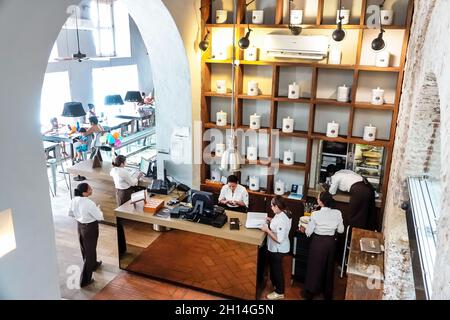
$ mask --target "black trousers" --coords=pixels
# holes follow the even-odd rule
[[[120,206],[125,203],[131,199],[131,196],[134,191],[134,187],[130,187],[130,188],[122,190],[120,189],[116,189],[116,201],[118,206]],[[126,242],[125,237],[124,228],[122,223],[117,222],[117,227],[118,245],[119,255],[125,254],[126,250]]]
[[[373,230],[376,228],[375,203],[375,195],[372,187],[362,181],[357,183],[353,184],[350,190],[350,201],[349,205],[350,213],[348,222],[350,226],[363,229],[369,230]]]
[[[284,275],[282,266],[282,262],[283,258],[285,255],[285,253],[278,253],[270,252],[269,250],[269,261],[270,273],[270,277],[272,284],[275,288],[275,292],[279,294],[284,294],[285,288]]]
[[[323,291],[325,299],[331,299],[333,295],[334,273],[335,260],[334,259],[336,248],[336,240],[335,236],[325,236],[314,234],[313,233],[309,248],[308,260],[305,285],[305,289],[311,293],[315,294]]]
[[[97,261],[97,255],[96,250],[98,239],[99,233],[99,229],[98,222],[96,221],[94,222],[85,224],[78,222],[78,232],[80,245],[83,261],[83,268],[80,280],[80,286],[83,286],[89,283],[92,278],[92,274],[96,265]]]

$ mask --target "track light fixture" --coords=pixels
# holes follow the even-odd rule
[[[302,28],[300,26],[296,26],[291,24],[291,5],[293,5],[293,0],[289,0],[289,18],[289,22],[288,27],[293,35],[298,35],[302,32]]]
[[[207,50],[209,46],[209,42],[208,37],[210,33],[208,29],[207,32],[205,36],[201,42],[200,41],[199,46],[200,50],[205,51]]]
[[[345,37],[345,32],[342,28],[342,21],[344,17],[341,15],[342,1],[343,0],[340,0],[339,3],[339,21],[337,25],[337,29],[334,30],[332,34],[332,37],[334,41],[338,42],[342,41]]]
[[[385,1],[383,1],[383,2],[379,7],[379,15],[380,31],[377,37],[372,41],[371,46],[372,50],[376,51],[380,51],[384,49],[386,46],[386,44],[384,40],[383,39],[383,34],[385,31],[382,26],[381,10],[383,6]]]
[[[250,29],[250,25],[248,23],[247,29],[248,27],[248,31],[246,33],[244,37],[240,38],[239,43],[238,41],[239,48],[243,50],[247,49],[250,45],[250,40],[249,38],[252,31],[252,29]],[[255,1],[256,0],[253,0],[248,3],[245,4],[245,11],[249,5]],[[244,18],[247,19],[247,18],[248,17]]]

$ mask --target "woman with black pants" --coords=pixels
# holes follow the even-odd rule
[[[104,219],[102,211],[99,208],[93,201],[87,198],[92,194],[92,188],[86,183],[80,183],[74,191],[75,196],[72,200],[68,215],[73,217],[77,220],[79,240],[83,261],[83,268],[80,281],[80,286],[85,287],[93,282],[92,274],[102,263],[101,261],[97,261],[97,256],[96,249],[99,233],[98,221]]]
[[[290,250],[289,234],[291,226],[291,214],[287,209],[282,197],[280,196],[275,196],[271,202],[271,208],[276,215],[272,218],[267,218],[270,225],[266,224],[261,227],[261,230],[267,233],[268,235],[267,245],[269,253],[270,278],[275,290],[266,296],[270,300],[275,300],[284,299],[284,291],[285,287],[284,276],[282,265],[282,259]]]
[[[334,258],[336,249],[336,231],[343,234],[344,230],[342,215],[340,211],[332,208],[333,204],[333,200],[332,196],[329,192],[325,191],[320,193],[317,201],[321,209],[312,213],[311,219],[306,228],[301,227],[300,231],[305,233],[307,236],[312,238],[310,243],[306,277],[305,285],[305,289],[303,293],[304,298],[308,299],[312,299],[314,295],[323,292],[325,299],[331,300],[333,295],[334,272],[335,260]]]

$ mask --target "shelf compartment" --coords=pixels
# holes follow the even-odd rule
[[[278,102],[274,111],[276,112],[275,117],[275,125],[277,129],[282,129],[282,125],[283,119],[289,117],[294,119],[294,136],[299,133],[307,132],[309,128],[310,106],[311,104],[282,102]]]
[[[390,138],[391,125],[393,113],[393,110],[385,110],[363,109],[357,109],[354,113],[354,119],[353,124],[352,137],[360,138],[363,137],[364,127],[370,124],[376,127],[377,129],[376,137],[380,140],[389,140]]]
[[[390,9],[394,10],[394,14],[393,25],[387,26],[389,25],[383,25],[383,29],[401,28],[405,28],[406,24],[408,9],[409,0],[386,0],[383,4],[383,9]],[[379,0],[367,0],[367,6],[375,4],[375,5],[379,4]],[[366,25],[369,20],[373,20],[372,14],[367,14],[365,23]]]
[[[300,93],[301,99],[295,99],[300,101],[304,99],[309,99],[312,95],[312,83],[313,67],[304,67],[300,66],[290,67],[281,66],[279,69],[279,79],[277,95],[287,99],[289,89],[289,85],[295,82],[300,86]]]
[[[260,100],[252,99],[246,100],[246,99],[241,101],[243,106],[237,110],[240,112],[242,121],[238,125],[248,126],[250,123],[250,116],[256,113],[261,116],[261,127],[266,128],[270,127],[270,121],[271,103],[270,99],[268,100]]]
[[[351,88],[350,96],[351,98],[353,87],[352,89],[353,84],[354,72],[350,70],[335,70],[329,69],[327,70],[323,69],[319,69],[318,74],[317,90],[316,94],[317,100],[321,99],[327,101],[332,101],[340,103],[336,101],[337,97],[337,91],[339,86],[345,85]]]
[[[238,86],[240,91],[239,94],[249,99],[257,99],[272,98],[272,84],[273,66],[244,65],[240,67],[243,75],[241,83],[242,87]],[[260,95],[256,96],[248,96],[248,83],[251,81],[255,81],[258,83],[258,87]]]
[[[389,67],[393,67],[398,69],[401,64],[400,62],[403,46],[404,38],[406,30],[387,29],[383,34],[383,38],[386,43],[387,49],[391,54]],[[363,43],[362,41],[360,64],[362,66],[371,66],[375,65],[376,57],[376,53],[371,48],[371,42],[377,37],[379,33],[379,29],[365,29],[363,32]]]
[[[339,123],[339,135],[347,136],[349,131],[349,123],[350,115],[352,107],[350,106],[321,105],[316,105],[315,109],[314,122],[313,132],[320,133],[325,135],[327,131],[327,124],[333,121]]]
[[[396,97],[396,91],[398,79],[397,75],[393,73],[377,73],[365,71],[359,72],[359,77],[356,95],[356,101],[372,101],[372,90],[378,87],[384,90],[384,99],[386,103],[391,105],[394,104]]]
[[[339,0],[328,0],[324,2],[322,17],[322,23],[327,25],[336,26],[337,10],[339,10]],[[362,6],[362,1],[358,0],[342,0],[342,6],[346,9],[350,10],[349,23],[355,25],[360,25]]]

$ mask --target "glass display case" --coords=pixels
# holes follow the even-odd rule
[[[385,158],[384,147],[373,146],[361,144],[355,144],[351,146],[351,151],[348,155],[348,160],[347,169],[350,169],[364,177],[372,184],[376,191],[380,191],[382,182]]]

